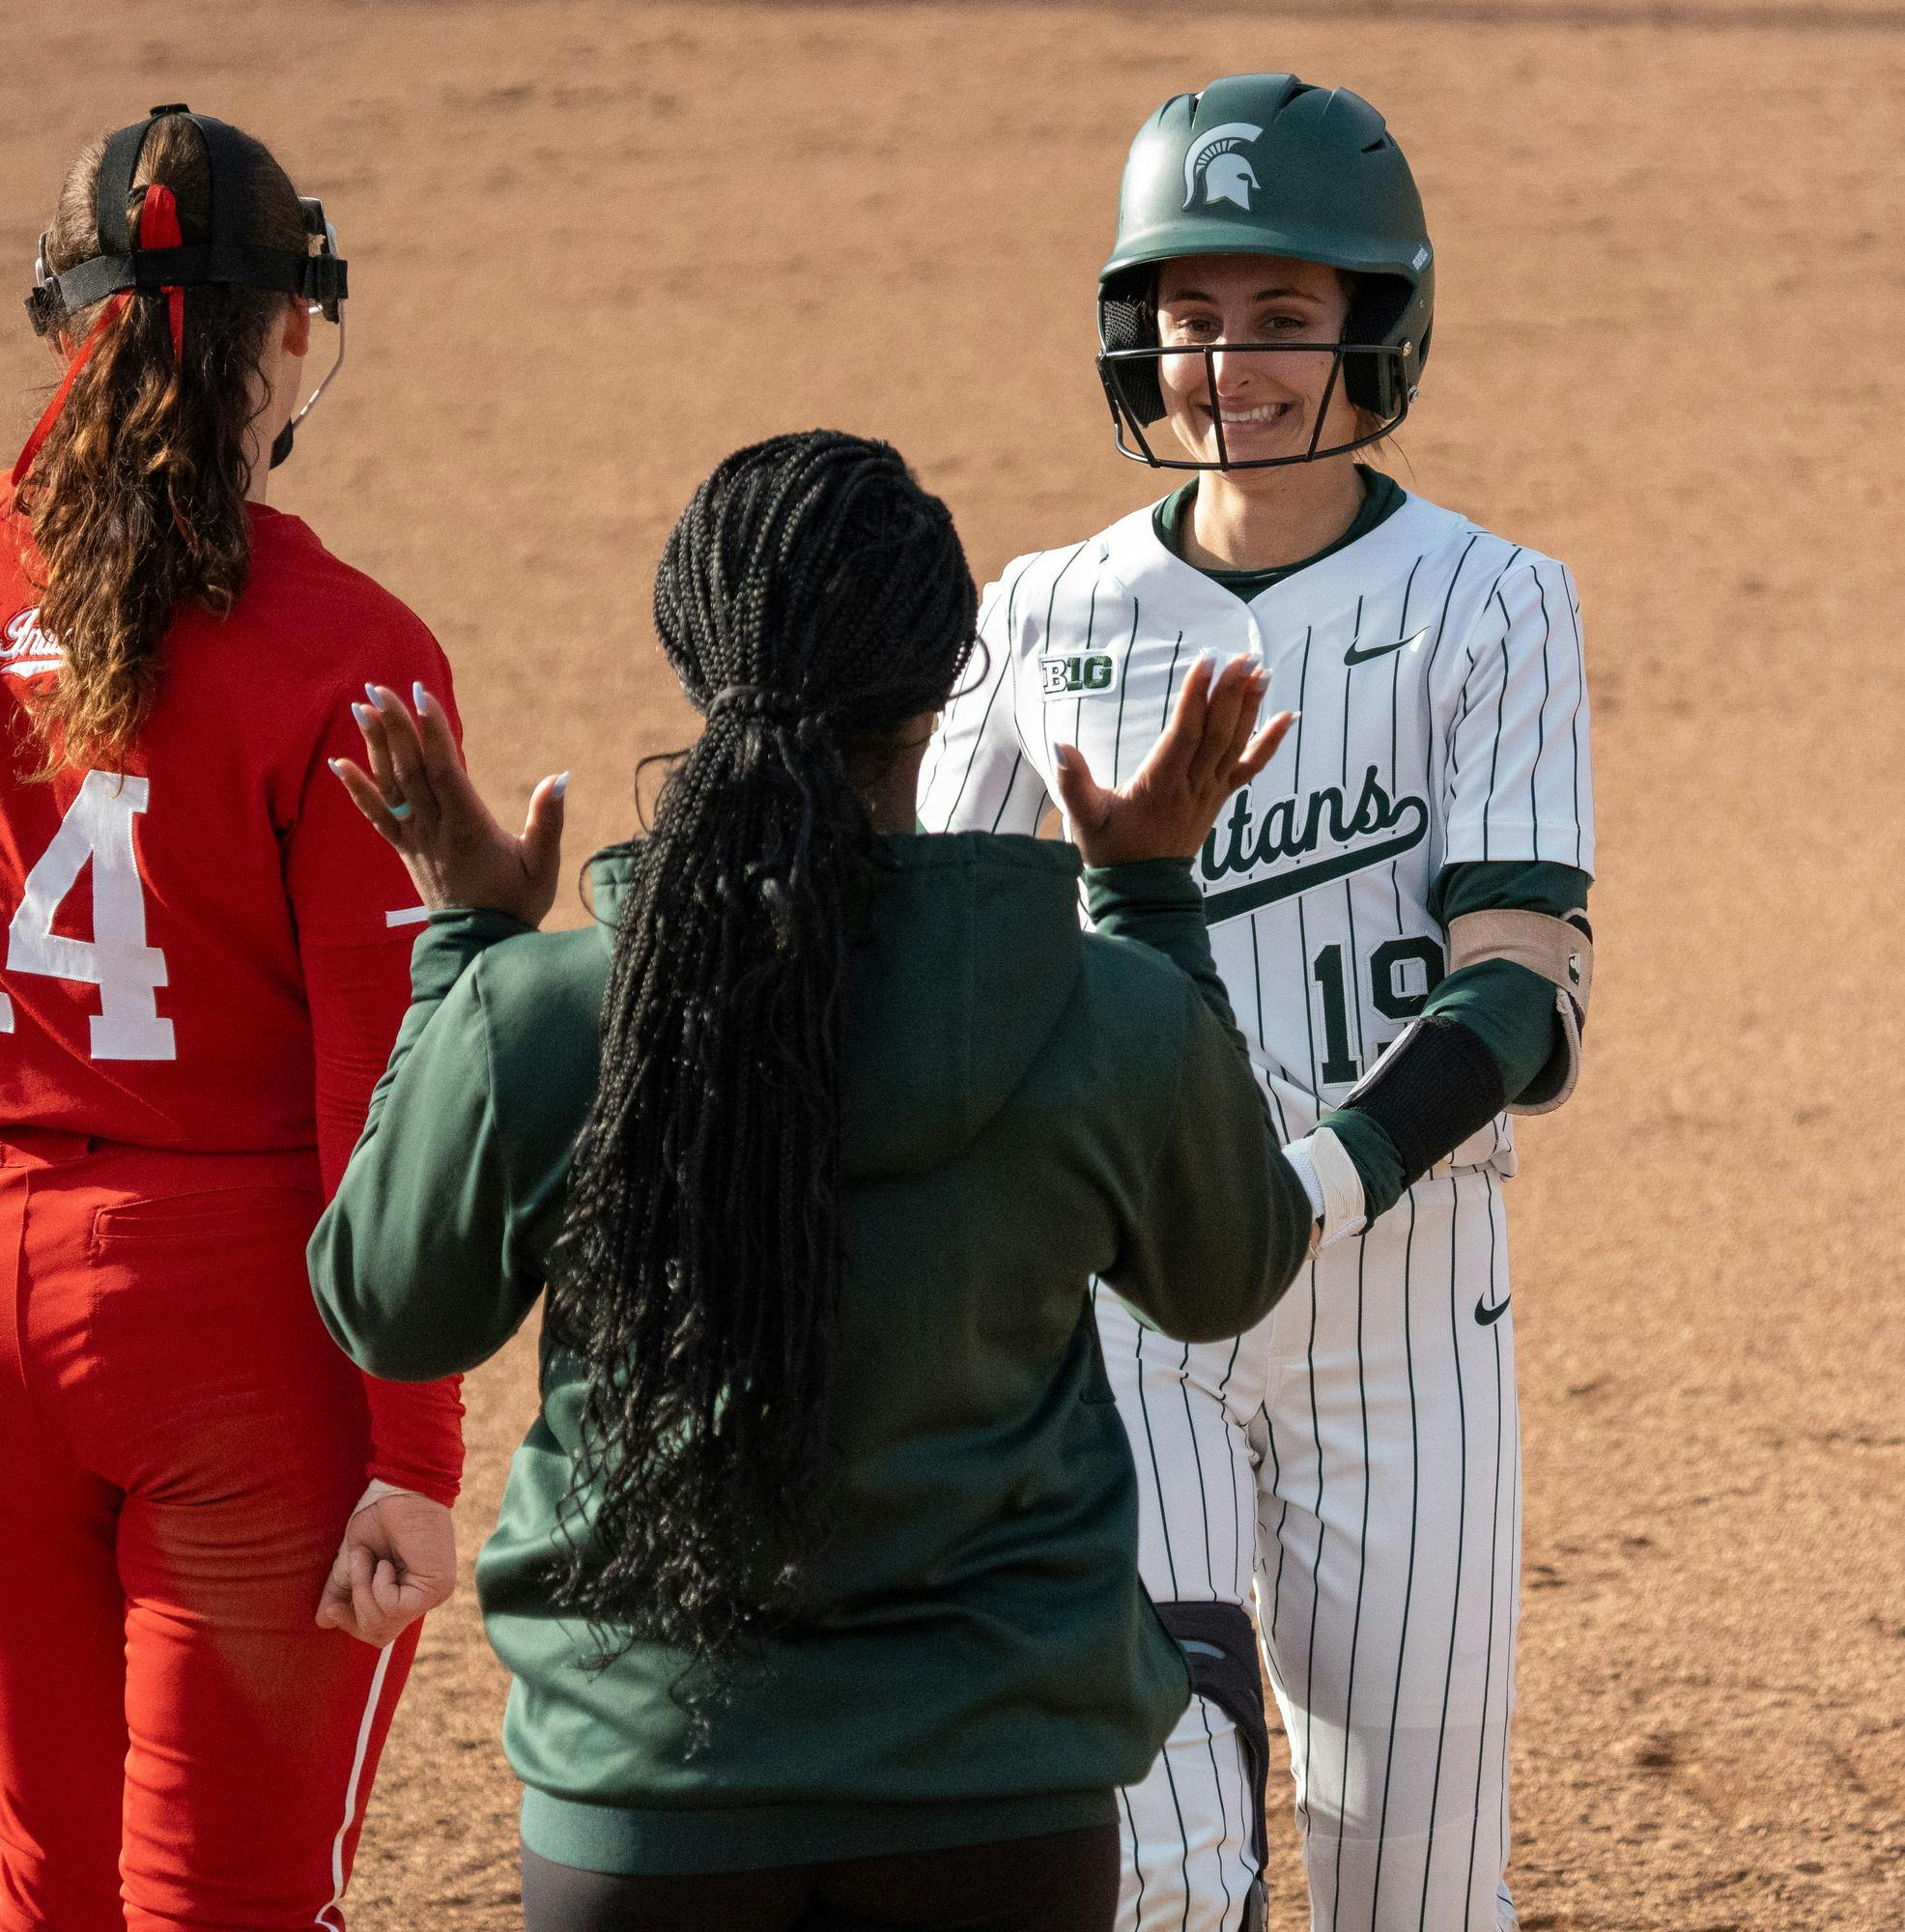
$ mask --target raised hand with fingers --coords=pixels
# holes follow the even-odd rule
[[[1100,867],[1157,858],[1191,859],[1208,838],[1226,800],[1265,769],[1297,715],[1282,711],[1258,732],[1255,720],[1270,680],[1259,658],[1234,659],[1219,671],[1207,652],[1191,667],[1163,733],[1141,767],[1124,785],[1112,789],[1097,785],[1080,751],[1068,744],[1056,745],[1056,785],[1072,838],[1089,867]]]
[[[512,836],[497,820],[471,783],[444,712],[420,684],[414,688],[415,716],[393,690],[373,684],[365,686],[369,701],[351,707],[366,744],[368,772],[347,759],[331,759],[331,767],[364,815],[399,852],[426,906],[433,910],[457,907],[499,910],[537,926],[553,903],[557,885],[567,773],[542,780],[532,794],[523,834]]]

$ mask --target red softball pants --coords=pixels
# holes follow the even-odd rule
[[[370,1431],[360,1378],[326,1334],[307,1287],[302,1248],[323,1203],[312,1154],[173,1154],[0,1125],[0,1932],[79,1932],[345,1927],[341,1902],[384,1739],[415,1648],[417,1624],[382,1652],[312,1621],[324,1580],[364,1479]]]

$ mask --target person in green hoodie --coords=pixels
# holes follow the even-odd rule
[[[1019,837],[913,834],[919,758],[975,644],[975,587],[950,516],[888,445],[818,431],[739,450],[701,484],[667,546],[654,595],[660,640],[706,728],[667,776],[649,835],[594,859],[588,927],[539,933],[555,890],[561,784],[539,786],[521,839],[501,831],[468,782],[440,705],[378,691],[364,764],[338,774],[409,865],[432,915],[412,956],[413,1002],[341,1186],[308,1249],[316,1296],[333,1337],[374,1375],[420,1380],[473,1368],[501,1347],[542,1296],[541,1410],[517,1455],[477,1584],[491,1640],[513,1674],[504,1747],[523,1781],[524,1896],[528,1932],[882,1926],[1106,1932],[1118,1893],[1115,1789],[1142,1776],[1187,1700],[1186,1663],[1137,1582],[1135,1472],[1096,1343],[1087,1286],[1097,1275],[1170,1335],[1208,1341],[1260,1321],[1309,1253],[1313,1208],[1281,1151],[1213,968],[1189,863],[1230,794],[1266,765],[1291,719],[1257,729],[1262,666],[1198,663],[1156,752],[1126,786],[1103,790],[1074,753],[1066,777],[1078,846]],[[365,1561],[352,1580],[369,1607],[399,1579]]]

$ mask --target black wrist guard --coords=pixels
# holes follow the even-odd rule
[[[1353,1090],[1343,1105],[1371,1117],[1385,1129],[1403,1165],[1406,1187],[1501,1111],[1506,1099],[1500,1068],[1489,1047],[1474,1031],[1455,1020],[1437,1015],[1415,1018]]]

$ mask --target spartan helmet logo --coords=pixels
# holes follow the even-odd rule
[[[1192,144],[1184,162],[1185,193],[1184,207],[1188,212],[1196,202],[1198,180],[1203,177],[1206,204],[1228,200],[1248,213],[1250,190],[1261,185],[1249,162],[1236,149],[1259,137],[1263,129],[1250,124],[1229,123],[1211,129]]]

